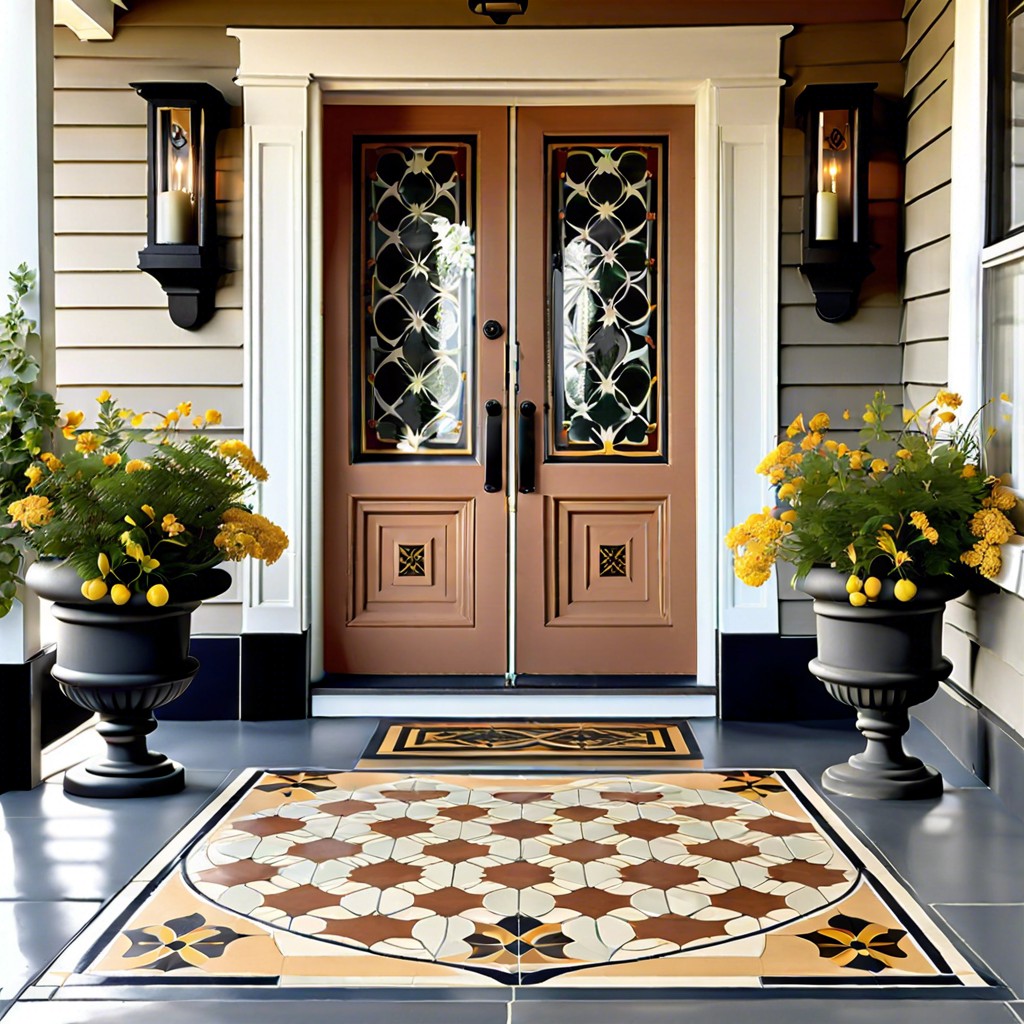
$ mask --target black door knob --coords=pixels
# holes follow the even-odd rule
[[[486,321],[483,326],[482,330],[485,337],[491,340],[495,340],[501,337],[504,332],[504,327],[497,321],[492,319]]]

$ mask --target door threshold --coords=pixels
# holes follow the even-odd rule
[[[713,691],[696,693],[678,688],[634,690],[527,689],[511,688],[473,691],[459,690],[425,690],[421,687],[416,689],[338,688],[317,688],[312,691],[312,717],[412,717],[468,719],[483,718],[523,718],[530,717],[568,719],[636,718],[681,718],[714,717],[717,712],[717,699]]]

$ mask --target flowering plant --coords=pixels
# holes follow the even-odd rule
[[[222,562],[254,557],[272,565],[289,544],[284,531],[264,517],[250,512],[244,502],[256,482],[267,480],[267,472],[244,443],[235,439],[217,442],[198,432],[179,437],[180,424],[189,420],[195,429],[221,423],[221,413],[212,409],[192,418],[191,403],[184,402],[162,415],[121,408],[106,389],[98,396],[99,412],[95,428],[83,429],[84,412],[69,410],[60,422],[68,450],[61,453],[43,452],[24,471],[27,495],[7,505],[10,520],[23,528],[26,544],[42,555],[63,558],[83,577],[82,594],[94,602],[109,596],[116,605],[127,604],[133,593],[145,594],[150,605],[161,606],[173,597],[175,584]]]
[[[779,507],[753,514],[726,534],[726,545],[733,551],[736,577],[754,587],[765,583],[777,558],[794,564],[798,580],[815,565],[826,564],[850,575],[847,587],[852,605],[862,605],[877,598],[881,588],[880,575],[896,575],[895,597],[904,601],[913,599],[920,579],[951,574],[967,565],[990,579],[1001,569],[1001,546],[1017,532],[1006,513],[1017,503],[1014,495],[998,478],[984,475],[980,468],[985,448],[976,431],[978,412],[964,426],[957,423],[960,396],[941,390],[919,409],[904,409],[902,428],[893,431],[886,426],[894,411],[881,390],[865,408],[859,446],[852,449],[827,437],[832,423],[827,413],[817,413],[806,424],[802,413],[788,426],[786,439],[764,457],[756,470],[776,485]]]

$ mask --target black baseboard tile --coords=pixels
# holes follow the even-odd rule
[[[272,634],[252,633],[241,635],[241,661],[240,716],[243,720],[256,721],[305,719],[309,712],[309,631],[297,634],[291,633]]]
[[[812,676],[807,667],[808,663],[818,653],[815,637],[782,637],[776,634],[725,634],[718,635],[719,695],[720,716],[723,720],[742,721],[784,721],[838,719],[853,719],[854,711],[829,696],[820,682]]]
[[[950,751],[1001,799],[1009,811],[1020,818],[1024,818],[1024,738],[972,695],[951,682],[943,683],[932,700],[914,708],[912,714],[933,732]]]
[[[238,720],[240,716],[240,666],[241,660],[240,637],[236,635],[226,636],[192,636],[190,643],[190,654],[199,661],[200,667],[193,681],[185,692],[171,703],[157,710],[155,714],[159,720],[178,721]]]

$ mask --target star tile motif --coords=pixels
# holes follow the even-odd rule
[[[512,985],[523,975],[666,955],[757,934],[831,903],[857,881],[856,869],[799,812],[776,813],[760,801],[784,788],[770,773],[699,774],[703,787],[691,788],[685,776],[629,777],[531,780],[339,775],[303,776],[302,801],[273,774],[261,791],[261,810],[230,817],[189,855],[185,868],[193,885],[213,903],[303,935],[307,941],[346,946],[384,956],[428,960],[483,972]],[[267,794],[283,800],[279,807],[266,807]]]

